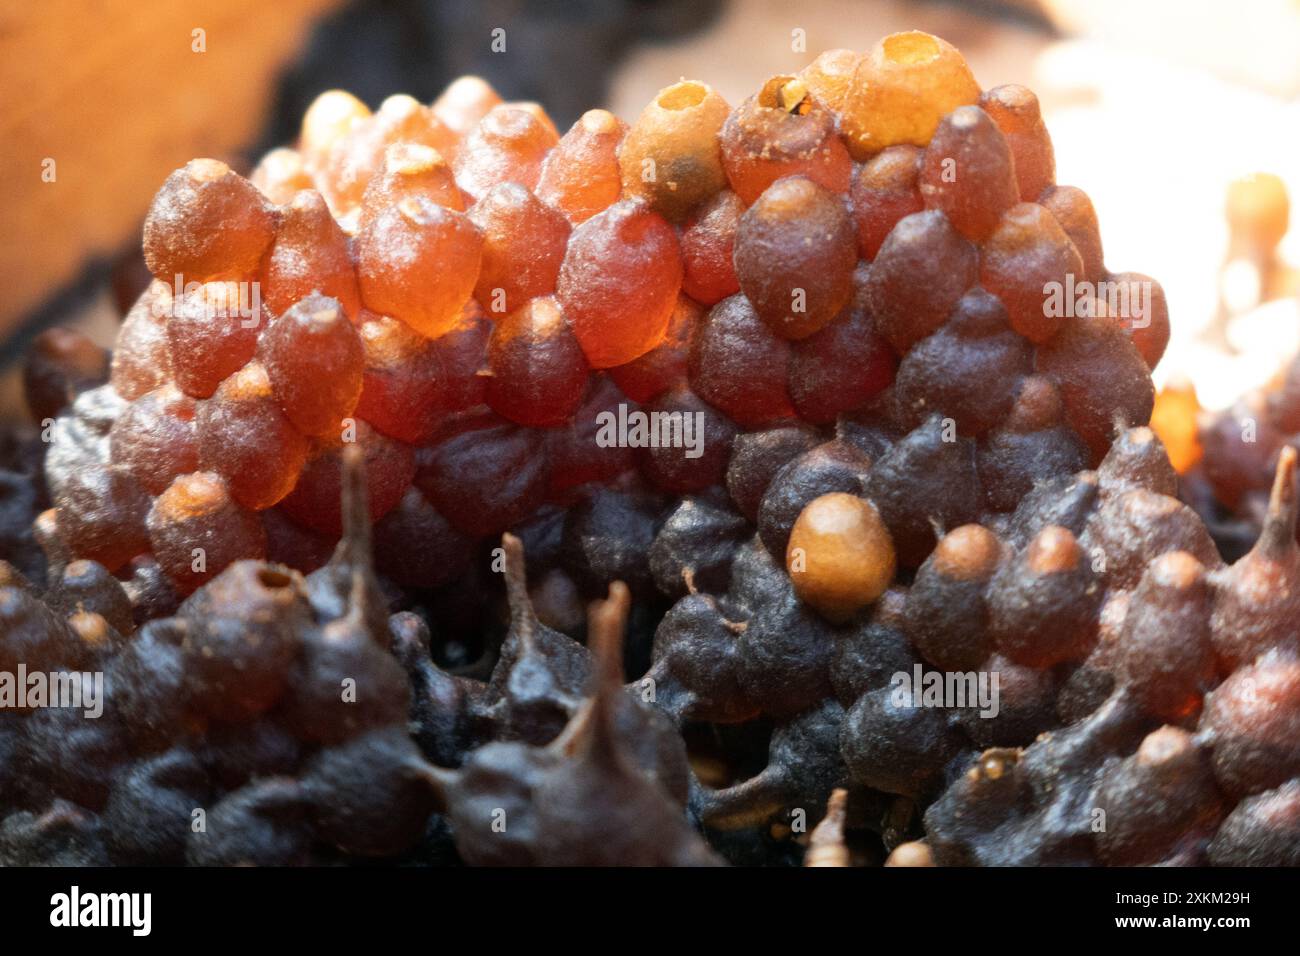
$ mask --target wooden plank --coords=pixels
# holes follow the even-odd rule
[[[44,0],[38,3],[9,3],[0,8],[0,223],[0,339],[6,337],[22,316],[53,291],[73,280],[84,262],[139,241],[139,228],[153,194],[169,171],[198,155],[234,160],[264,122],[276,73],[301,45],[312,17],[337,4],[337,0],[96,0]],[[46,160],[53,160],[54,181],[45,181]],[[202,30],[203,51],[196,50],[195,30]]]

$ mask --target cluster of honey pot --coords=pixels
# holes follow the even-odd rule
[[[1244,494],[1271,480],[1253,549],[1227,565],[1148,422],[1169,325],[1162,291],[1150,277],[1107,270],[1096,213],[1082,189],[1056,183],[1052,144],[1032,91],[1011,84],[982,91],[956,49],[928,33],[899,33],[864,54],[832,50],[733,107],[702,81],[666,87],[631,125],[593,109],[561,135],[539,105],[504,101],[480,79],[458,79],[431,105],[393,95],[374,112],[346,93],[326,92],[307,111],[297,147],[272,150],[245,179],[219,161],[197,158],[167,178],[147,215],[143,250],[154,281],[127,315],[110,358],[71,332],[46,333],[27,363],[28,402],[48,441],[8,438],[0,447],[0,670],[101,675],[103,714],[36,705],[0,711],[0,861],[11,863],[320,864],[372,859],[433,864],[1300,864],[1300,572],[1289,382],[1272,402],[1279,435],[1235,477],[1226,438],[1215,480]],[[900,676],[928,686],[992,686],[994,701],[899,694]],[[1141,289],[1119,307],[1096,289]]]

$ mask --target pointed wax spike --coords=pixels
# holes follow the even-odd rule
[[[621,760],[616,734],[614,705],[623,693],[623,639],[630,606],[630,593],[624,582],[616,581],[610,585],[608,599],[591,603],[588,615],[588,644],[595,658],[591,696],[586,704],[575,715],[561,737],[565,739],[565,749],[572,753],[601,754],[614,761]]]
[[[365,628],[371,612],[370,601],[371,591],[367,577],[363,570],[353,570],[351,578],[347,615],[347,621],[361,629]]]
[[[364,451],[353,442],[344,447],[342,454],[341,499],[343,535],[332,558],[334,564],[370,570],[372,563],[372,534],[369,511],[367,482]]]
[[[622,581],[616,581],[610,584],[608,599],[594,602],[589,610],[589,644],[596,660],[594,696],[602,696],[621,689],[623,681],[623,639],[630,607],[630,591]]]
[[[347,617],[360,609],[365,619],[365,626],[375,640],[384,646],[388,644],[388,603],[374,570],[365,460],[362,448],[348,443],[341,452],[341,499],[343,534],[329,562],[308,577],[310,599],[319,616],[325,620]],[[364,600],[357,602],[354,595],[357,574],[361,577],[366,593]]]
[[[809,838],[809,848],[804,861],[804,867],[845,867],[849,865],[849,853],[845,842],[844,831],[847,801],[847,790],[838,788],[833,790],[828,800],[826,815],[813,830]]]
[[[502,547],[504,554],[504,570],[512,628],[524,646],[533,646],[538,626],[538,619],[527,589],[527,577],[524,551],[522,541],[514,534],[506,533],[502,535]]]
[[[1279,555],[1296,549],[1297,499],[1295,481],[1297,450],[1288,444],[1280,452],[1269,502],[1268,510],[1256,548]]]
[[[1297,452],[1294,446],[1287,445],[1283,447],[1279,455],[1274,482],[1271,493],[1269,510],[1270,514],[1280,515],[1287,511],[1294,512],[1296,495],[1294,478],[1297,458]]]

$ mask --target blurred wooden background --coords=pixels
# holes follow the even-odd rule
[[[143,211],[165,175],[197,154],[231,159],[254,138],[264,122],[276,73],[300,47],[311,18],[337,4],[336,0],[7,0],[0,7],[0,181],[3,185],[4,226],[0,242],[0,341],[47,295],[74,279],[88,260],[116,253],[140,222]],[[53,181],[46,180],[47,160],[53,160]]]

